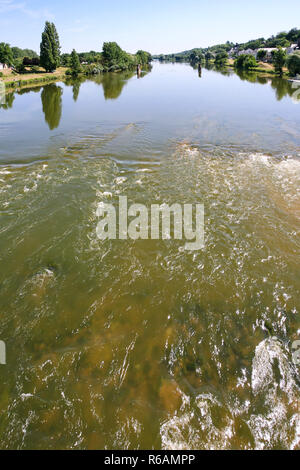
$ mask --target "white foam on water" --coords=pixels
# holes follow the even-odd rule
[[[260,153],[253,153],[248,156],[249,161],[255,163],[259,163],[267,166],[271,165],[271,157],[267,155]]]
[[[300,444],[299,435],[298,437],[300,414],[297,404],[299,393],[295,379],[295,373],[291,362],[288,357],[288,353],[283,344],[275,337],[260,342],[256,350],[252,366],[252,382],[251,384],[254,397],[254,402],[251,406],[255,405],[255,400],[264,404],[264,414],[252,414],[248,422],[249,426],[252,431],[255,441],[257,449],[264,449],[273,448],[279,445],[286,449],[290,449]],[[293,423],[289,417],[294,410],[294,414]],[[294,436],[292,441],[290,435]]]
[[[179,143],[176,150],[177,152],[179,151],[182,156],[187,157],[198,157],[200,154],[199,150],[196,148],[186,143]]]
[[[117,185],[121,185],[127,181],[127,178],[125,177],[117,177],[115,180],[115,184]]]
[[[217,428],[213,421],[212,415],[214,407],[221,408],[221,403],[210,393],[208,394],[200,394],[196,399],[196,408],[191,406],[190,399],[186,397],[179,412],[162,424],[160,431],[163,450],[218,450],[230,448],[230,441],[234,435],[233,427],[234,423],[228,411],[226,413],[226,417],[225,422],[222,428]]]

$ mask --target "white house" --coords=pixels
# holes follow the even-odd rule
[[[239,50],[238,55],[246,54],[247,55],[251,55],[255,57],[256,57],[256,55],[257,51],[251,49],[248,49],[244,50],[240,51]]]
[[[228,53],[229,57],[229,58],[233,58],[234,56],[238,55],[239,51],[239,48],[237,47],[232,48]]]
[[[261,48],[255,51],[256,54],[255,57],[257,57],[257,53],[262,50],[266,52],[266,59],[264,60],[268,61],[272,60],[272,53],[278,49],[276,48]]]
[[[9,67],[6,65],[8,64],[0,63],[0,70],[8,69]]]

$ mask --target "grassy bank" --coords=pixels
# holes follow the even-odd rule
[[[47,73],[43,72],[19,74],[14,73],[10,71],[0,78],[0,81],[4,82],[7,91],[9,91],[18,88],[23,88],[30,87],[36,85],[36,86],[51,82],[60,80],[65,78],[65,73],[67,69],[62,67],[51,73]]]
[[[258,62],[258,66],[248,69],[248,72],[253,72],[263,74],[267,77],[267,75],[274,76],[274,75],[279,76],[274,67],[273,64],[261,62]],[[289,73],[287,68],[283,66],[283,78],[287,78],[289,77]],[[229,59],[227,65],[227,67],[232,68],[234,68],[234,61],[233,59]]]

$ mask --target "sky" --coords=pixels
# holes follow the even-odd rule
[[[127,0],[0,0],[0,42],[6,42],[13,46],[32,49],[38,52],[41,36],[45,21],[53,21],[57,27],[63,52],[69,52],[74,48],[79,52],[94,50],[101,51],[103,42],[116,41],[124,50],[133,53],[140,49],[146,50],[154,54],[179,52],[197,47],[205,47],[229,41],[236,42],[243,42],[260,37],[268,37],[281,31],[289,30],[293,27],[300,27],[300,1],[288,3],[280,0]]]

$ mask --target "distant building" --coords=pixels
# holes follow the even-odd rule
[[[233,58],[238,55],[239,51],[239,48],[237,47],[235,47],[231,49],[230,50],[228,53],[229,58]]]
[[[272,56],[275,51],[279,49],[276,48],[261,48],[255,51],[255,57],[257,57],[258,50],[259,51],[265,51],[266,53],[265,61],[268,62],[272,60]]]
[[[242,54],[251,55],[255,57],[256,57],[257,51],[255,50],[250,49],[246,49],[246,50],[239,51],[238,54],[239,55],[244,55]]]
[[[288,55],[290,55],[294,53],[298,48],[298,44],[290,44],[292,45],[288,48],[287,49],[286,51]]]
[[[11,67],[8,67],[8,65],[4,63],[0,63],[0,70],[8,69]]]
[[[233,48],[228,52],[229,58],[234,58],[235,56],[239,56],[243,54],[250,55],[254,56],[256,60],[257,59],[257,55],[259,51],[265,51],[266,53],[265,59],[262,61],[267,62],[271,62],[273,54],[279,48],[261,48],[254,50],[251,49],[241,50],[236,46]],[[287,55],[290,55],[294,53],[298,50],[300,50],[300,49],[297,44],[291,44],[291,46],[287,48],[283,48],[283,50],[286,50]]]

